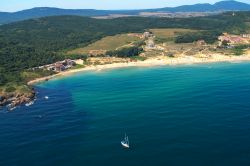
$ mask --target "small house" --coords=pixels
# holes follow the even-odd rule
[[[65,66],[61,63],[56,63],[55,66],[55,71],[56,71],[60,72],[65,70]]]
[[[74,61],[70,59],[66,59],[63,64],[66,66],[71,66],[71,67],[75,65],[76,65],[75,61]]]
[[[250,39],[250,34],[242,34],[243,39],[244,38],[246,38]]]
[[[243,36],[237,35],[230,35],[226,33],[224,33],[223,36],[219,36],[218,38],[220,47],[222,45],[225,40],[228,44],[229,45],[233,46],[239,44],[247,44],[249,43],[247,39],[242,37]]]

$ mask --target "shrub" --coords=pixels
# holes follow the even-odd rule
[[[128,47],[113,51],[107,51],[106,55],[113,56],[121,57],[123,58],[128,57],[137,56],[144,50],[140,47],[136,47],[134,46],[132,47]]]
[[[15,87],[11,86],[7,86],[5,90],[7,92],[13,92],[17,89]]]

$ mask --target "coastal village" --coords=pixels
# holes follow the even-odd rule
[[[218,37],[218,45],[216,46],[220,47],[224,45],[222,44],[225,43],[229,46],[231,46],[227,48],[231,48],[238,45],[246,45],[250,44],[250,34],[232,35],[233,34],[223,33],[222,35]],[[144,38],[148,40],[146,40],[146,45],[145,50],[156,49],[160,50],[164,50],[164,47],[159,46],[161,45],[156,45],[154,41],[155,36],[151,33],[149,32],[145,32],[143,35]],[[196,41],[195,45],[202,46],[207,45],[206,41],[201,39],[201,40]],[[163,43],[163,46],[167,45]]]
[[[139,55],[144,58],[148,54],[154,55],[151,53],[155,51],[156,54],[161,55],[172,57],[177,57],[185,55],[193,55],[194,53],[201,52],[213,48],[213,49],[220,48],[229,49],[234,47],[238,45],[246,45],[250,44],[250,34],[232,35],[233,34],[224,33],[218,37],[218,41],[216,45],[209,45],[203,40],[199,40],[194,43],[190,44],[175,44],[174,46],[168,43],[156,43],[156,37],[153,32],[149,31],[145,31],[144,33],[140,34],[135,33],[126,35],[131,36],[138,37],[146,43],[143,47],[144,52]],[[106,56],[103,57],[97,56],[101,53],[106,53],[106,51],[104,50],[90,50],[88,55],[92,55],[88,59],[88,65],[101,65],[115,63],[119,63],[132,62],[133,60],[126,58],[122,58]],[[84,61],[81,59],[74,60],[70,59],[64,59],[66,60],[55,62],[55,63],[32,68],[32,70],[40,69],[52,71],[60,73],[68,70],[77,65],[83,65]],[[189,46],[190,49],[185,50],[185,46]],[[180,54],[181,50],[183,52]]]
[[[32,70],[41,69],[47,70],[51,71],[60,72],[67,70],[71,68],[77,64],[81,63],[81,60],[79,63],[79,60],[64,59],[66,60],[56,62],[52,64],[45,65],[33,68],[32,69]]]
[[[219,45],[220,46],[222,46],[225,41],[229,46],[233,47],[237,45],[244,44],[242,45],[246,44],[250,44],[250,34],[233,35],[232,35],[227,33],[222,33],[224,34],[218,37]]]
[[[193,59],[196,61],[219,60],[228,59],[234,55],[239,55],[247,53],[250,43],[250,34],[244,34],[236,35],[232,34],[224,33],[219,36],[216,43],[212,44],[208,44],[205,40],[201,39],[193,43],[185,43],[161,42],[157,42],[158,36],[151,32],[145,32],[143,35],[146,44],[143,48],[144,52],[139,56],[143,56],[149,58],[159,57],[159,59],[163,59],[166,57],[172,58],[172,61],[177,61],[184,58],[189,59]],[[238,48],[243,51],[236,52]],[[239,58],[238,56],[234,58]]]

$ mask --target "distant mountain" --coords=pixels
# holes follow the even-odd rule
[[[214,4],[215,9],[220,10],[235,10],[242,11],[246,11],[250,10],[250,4],[243,3],[235,1],[222,1]]]
[[[138,15],[143,12],[169,12],[173,13],[180,12],[208,12],[231,11],[246,11],[250,10],[250,4],[243,3],[241,2],[233,1],[229,0],[231,1],[223,1],[213,4],[204,3],[204,4],[187,5],[176,7],[170,8],[170,7],[155,9],[130,10],[105,10],[83,9],[64,9],[44,7],[38,8],[34,8],[17,12],[12,13],[4,12],[0,12],[0,24],[4,24],[27,19],[43,17],[48,16],[71,15],[84,16],[94,17],[95,16],[105,16],[118,14],[121,15]]]
[[[231,1],[224,1],[218,2],[212,5],[208,3],[191,5],[185,5],[173,8],[165,8],[159,9],[159,10],[167,12],[211,12],[228,11],[246,11],[250,10],[250,4],[248,4],[240,2],[229,0]]]
[[[34,8],[20,11],[12,13],[4,12],[0,12],[0,24],[10,23],[12,22],[24,20],[33,18],[37,18],[49,16],[57,16],[66,15],[85,16],[91,17],[98,16],[107,16],[113,14],[126,14],[124,15],[130,14],[135,15],[139,13],[139,12],[131,10],[104,10],[84,9],[62,9],[58,8],[42,7],[37,7],[39,8]]]

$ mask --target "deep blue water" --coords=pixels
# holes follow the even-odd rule
[[[125,68],[95,72],[78,73],[67,77],[58,78],[35,86],[38,93],[36,103],[29,107],[22,106],[11,112],[6,112],[4,109],[0,110],[0,166],[66,166],[70,165],[93,166],[107,165],[111,166],[134,165],[149,166],[153,165],[176,166],[249,166],[250,162],[250,63],[222,63],[218,64],[211,64],[138,68]],[[121,147],[120,142],[126,132],[129,137],[131,148],[125,149]],[[49,100],[44,99],[45,95],[49,96]]]

